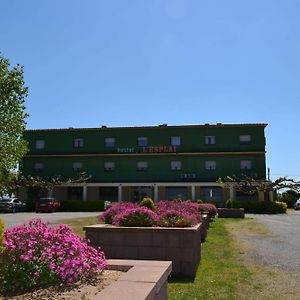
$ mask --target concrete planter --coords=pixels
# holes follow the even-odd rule
[[[218,217],[223,218],[244,218],[245,216],[244,208],[218,208]]]
[[[209,215],[207,214],[202,214],[202,218],[201,235],[201,242],[205,242],[206,237],[207,235],[207,231],[209,227]]]
[[[108,269],[113,270],[126,271],[118,280],[107,287],[102,291],[94,296],[91,300],[116,300],[114,299],[131,300],[133,299],[138,300],[168,300],[167,285],[167,280],[172,268],[171,262],[165,261],[147,261],[125,260],[108,260]]]
[[[201,254],[201,224],[192,227],[182,228],[145,227],[118,227],[107,224],[98,224],[94,225],[83,227],[86,232],[86,238],[90,240],[90,244],[95,247],[101,247],[105,253],[106,257],[110,259],[126,259],[149,260],[172,261],[172,274],[179,274],[191,277],[195,276],[196,271],[200,262]]]

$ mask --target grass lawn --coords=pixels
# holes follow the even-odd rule
[[[52,223],[50,224],[57,225],[62,224],[66,224],[72,227],[73,231],[77,234],[83,237],[84,237],[85,233],[83,230],[83,226],[92,225],[98,223],[100,223],[97,219],[96,217],[82,217],[84,218],[70,219],[60,220],[60,221],[56,223]]]
[[[226,219],[216,219],[216,221],[211,224],[206,242],[202,244],[202,257],[201,264],[198,269],[196,276],[193,281],[183,278],[171,278],[168,285],[169,291],[169,299],[235,299],[236,289],[245,284],[249,284],[251,279],[252,272],[241,264],[237,262],[233,254],[234,250],[232,240],[225,226]]]

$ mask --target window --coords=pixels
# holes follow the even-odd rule
[[[206,161],[205,164],[205,169],[208,170],[215,170],[216,168],[216,161]]]
[[[144,147],[148,146],[148,138],[146,137],[138,137],[138,138],[137,142],[139,147]]]
[[[171,170],[174,171],[181,170],[181,161],[171,161]]]
[[[240,162],[240,166],[241,170],[250,170],[252,168],[252,164],[250,160],[243,160]]]
[[[205,136],[205,144],[208,145],[214,145],[215,143],[215,136]]]
[[[82,148],[84,144],[84,139],[82,138],[76,138],[73,140],[73,144],[74,148]]]
[[[36,140],[35,143],[35,148],[38,149],[44,149],[45,147],[45,140]]]
[[[82,171],[83,164],[81,163],[83,162],[74,162],[73,165],[73,170],[74,172],[78,172]]]
[[[104,170],[107,171],[114,171],[115,167],[115,163],[113,162],[105,162],[104,165]]]
[[[137,171],[146,171],[148,167],[148,163],[143,161],[139,161],[141,162],[137,162]]]
[[[105,147],[115,147],[115,138],[105,138]]]
[[[44,168],[44,164],[42,163],[35,163],[34,166],[34,170],[37,174],[38,173],[42,172]]]
[[[180,146],[181,144],[181,137],[179,136],[171,136],[171,145],[174,146]]]
[[[251,135],[240,135],[240,144],[250,144],[251,142]]]

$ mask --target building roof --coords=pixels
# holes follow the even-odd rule
[[[65,128],[40,129],[27,129],[26,132],[34,132],[55,131],[86,131],[107,130],[112,130],[141,129],[148,129],[169,128],[192,128],[213,127],[264,127],[264,128],[269,124],[265,123],[256,123],[234,124],[227,124],[219,123],[213,124],[205,123],[207,124],[197,125],[171,125],[163,124],[156,126],[142,126],[114,127],[110,127],[103,125],[99,127],[93,128],[75,128],[71,127]]]

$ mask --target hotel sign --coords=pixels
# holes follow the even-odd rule
[[[136,149],[132,147],[118,148],[117,147],[117,152],[120,153],[176,153],[177,151],[177,150],[176,146],[151,146],[147,147],[143,147]]]
[[[143,147],[142,150],[143,153],[176,153],[177,151],[176,146],[151,146],[149,147]]]

